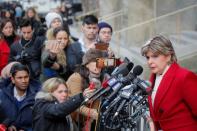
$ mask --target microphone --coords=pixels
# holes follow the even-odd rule
[[[92,95],[88,98],[86,98],[82,104],[84,104],[91,99],[101,92],[103,90],[106,88],[108,88],[108,83],[112,83],[115,82],[113,83],[117,82],[113,79],[110,80],[112,81],[105,81],[104,84],[102,84],[101,88],[97,89],[93,95]]]
[[[147,110],[147,106],[145,105],[143,105],[141,106],[135,110],[136,111],[132,113],[134,114],[131,115],[132,120],[135,121],[139,120],[141,117],[142,116],[146,114]]]
[[[126,76],[130,71],[133,67],[134,64],[131,62],[127,63],[123,63],[119,65],[119,66],[115,68],[111,74],[111,77],[115,77],[120,74],[123,74],[121,75]]]
[[[149,95],[151,93],[152,89],[150,88],[151,84],[149,81],[141,80],[138,78],[139,79],[135,79],[139,81],[140,82],[135,82],[134,80],[134,84],[138,86],[136,87],[140,87],[140,89],[136,92],[134,94],[131,98],[129,102],[129,104],[132,104],[132,106],[136,106],[135,107],[141,104],[143,104],[146,99],[147,98],[143,96],[145,95]]]
[[[117,97],[108,105],[106,105],[102,104],[102,107],[105,107],[107,109],[104,113],[104,115],[110,111],[112,107],[113,108],[118,102],[120,102],[122,98],[127,99],[129,99],[134,89],[135,90],[136,89],[136,85],[132,84],[128,85],[127,85],[121,89],[121,91]]]
[[[115,87],[118,83],[118,80],[114,78],[115,79],[110,79],[108,86],[109,85],[106,89],[102,90],[99,94],[98,92],[98,96],[97,94],[96,96],[92,98],[92,101],[94,101],[107,92],[111,90],[111,86],[112,88],[115,84]]]
[[[114,115],[113,118],[114,120],[115,118],[116,117],[117,117],[120,111],[121,111],[127,100],[125,98],[121,103]]]
[[[129,63],[125,65],[124,64],[124,68],[123,68],[123,64],[120,65],[118,71],[118,75],[117,73],[112,76],[113,77],[103,83],[101,88],[96,91],[93,95],[88,98],[85,99],[83,103],[83,104],[85,103],[96,96],[97,96],[96,98],[98,98],[104,94],[105,93],[109,91],[110,89],[111,91],[111,87],[118,82],[118,78],[117,80],[116,77],[122,75],[124,76],[127,75],[132,68],[133,67],[133,63],[131,62]],[[95,100],[97,99],[93,99]]]
[[[152,92],[151,85],[152,85],[150,81],[141,80],[140,78],[135,78],[137,79],[134,79],[133,83],[135,84],[139,87],[140,87],[141,90],[146,94],[151,94]]]
[[[135,68],[134,66],[133,73],[129,72],[129,74],[125,77],[127,78],[122,79],[122,80],[119,86],[115,88],[112,87],[113,90],[114,88],[114,90],[106,99],[103,104],[104,105],[108,105],[109,102],[113,99],[114,99],[114,98],[116,95],[120,90],[122,86],[136,78],[136,76],[140,75],[143,71],[143,68],[141,66],[137,65]]]
[[[117,109],[117,110],[114,115],[113,117],[114,119],[117,115],[118,117],[119,112],[121,111],[125,104],[130,98],[131,97],[134,90],[136,90],[137,86],[134,84],[130,84],[129,87],[130,88],[126,90],[121,93],[121,98],[123,98],[122,102],[121,103]]]

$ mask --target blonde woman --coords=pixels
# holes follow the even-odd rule
[[[156,130],[171,131],[197,131],[197,104],[196,100],[197,88],[197,75],[190,71],[186,69],[181,67],[177,62],[177,58],[173,47],[171,41],[163,36],[160,35],[155,37],[149,41],[142,47],[141,51],[142,55],[146,57],[148,66],[152,74],[151,75],[150,80],[152,84],[152,93],[149,97],[150,114],[156,127]]]
[[[36,99],[35,104],[33,108],[33,131],[56,131],[54,130],[61,131],[73,131],[73,126],[71,118],[69,114],[79,107],[84,99],[84,95],[80,93],[70,98],[68,98],[68,89],[64,80],[60,78],[54,77],[56,78],[51,78],[44,82],[41,91],[38,92],[35,98]],[[91,93],[91,90],[87,90],[83,93],[87,94]]]
[[[63,27],[57,27],[59,28],[55,28],[53,32],[53,36],[55,37],[55,40],[51,41],[47,41],[45,44],[45,48],[43,50],[41,59],[43,68],[42,69],[41,81],[43,81],[49,78],[56,77],[60,77],[66,80],[72,73],[69,69],[67,65],[67,52],[69,43],[69,36],[65,29],[61,28]]]

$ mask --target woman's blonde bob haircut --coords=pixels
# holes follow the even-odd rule
[[[149,51],[153,53],[153,54],[160,55],[164,55],[166,56],[171,55],[171,60],[169,61],[169,65],[170,64],[177,61],[177,59],[174,49],[170,40],[161,35],[159,35],[150,40],[144,45],[142,46],[141,51],[142,56],[146,56]]]
[[[54,92],[56,90],[60,84],[63,84],[67,87],[66,83],[63,79],[55,77],[53,78],[51,78],[47,80],[43,83],[42,90],[43,92],[50,93]]]

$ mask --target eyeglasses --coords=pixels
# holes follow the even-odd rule
[[[100,31],[101,34],[105,34],[112,35],[111,31]]]

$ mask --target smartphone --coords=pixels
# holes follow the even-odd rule
[[[109,44],[107,43],[103,43],[99,42],[95,44],[95,48],[101,50],[108,50]]]

